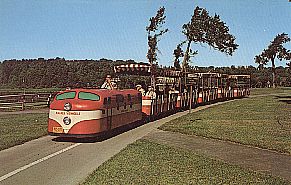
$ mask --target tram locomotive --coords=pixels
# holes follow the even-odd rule
[[[50,106],[48,125],[48,133],[51,135],[56,135],[66,137],[72,136],[75,137],[93,137],[99,134],[137,121],[142,119],[142,115],[141,94],[137,91],[133,89],[123,90],[90,89],[75,89],[71,90],[68,90],[58,93],[54,98]]]
[[[155,98],[151,97],[142,96],[139,91],[132,89],[119,90],[115,89],[110,90],[104,89],[75,89],[62,91],[56,94],[50,106],[48,125],[48,131],[49,135],[54,135],[64,137],[94,137],[130,124],[135,122],[152,120],[179,111],[205,104],[248,96],[250,93],[250,75],[229,75],[214,73],[200,73],[194,75],[197,81],[196,86],[191,92],[181,92],[169,94],[159,94]]]

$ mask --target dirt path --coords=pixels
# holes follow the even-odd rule
[[[291,155],[284,154],[269,150],[243,145],[231,142],[224,141],[195,136],[184,135],[184,134],[165,131],[155,130],[155,132],[152,132],[143,138],[158,143],[168,145],[174,147],[190,150],[196,153],[207,156],[212,158],[219,159],[228,163],[238,165],[242,167],[251,169],[255,171],[262,172],[285,178],[291,182]]]

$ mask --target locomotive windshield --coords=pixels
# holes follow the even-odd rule
[[[76,92],[74,91],[70,92],[66,92],[59,94],[56,96],[56,100],[61,100],[70,99],[74,99],[76,95]]]
[[[80,99],[84,100],[88,100],[99,101],[100,100],[100,96],[96,94],[88,92],[79,92],[78,97]]]

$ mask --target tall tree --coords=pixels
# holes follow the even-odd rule
[[[150,22],[149,26],[146,27],[146,30],[148,34],[148,49],[147,58],[151,67],[151,74],[152,72],[151,79],[151,84],[155,89],[155,77],[157,62],[157,52],[159,51],[157,45],[157,44],[159,41],[159,37],[161,36],[169,30],[167,29],[162,29],[162,25],[166,22],[165,21],[166,16],[164,15],[165,13],[165,9],[164,7],[160,7],[155,16],[150,18]]]
[[[287,58],[286,56],[286,60],[288,60],[290,62],[285,64],[288,66],[290,72],[291,66],[291,52],[289,52]]]
[[[181,43],[177,45],[177,48],[173,51],[174,59],[174,65],[175,69],[181,69],[180,61],[179,58],[184,56],[184,55],[183,51],[181,47],[183,43]]]
[[[195,9],[190,21],[186,24],[183,25],[183,29],[182,33],[187,37],[185,42],[187,46],[184,56],[182,66],[182,70],[186,73],[186,67],[188,64],[190,57],[198,53],[197,51],[191,52],[191,43],[205,43],[215,49],[225,53],[229,55],[232,55],[234,51],[239,47],[235,42],[235,37],[229,33],[229,29],[224,22],[220,20],[220,16],[216,14],[214,16],[210,16],[206,9],[197,6]]]
[[[291,52],[284,47],[283,44],[290,42],[290,39],[286,33],[281,33],[283,34],[278,34],[274,39],[269,45],[266,50],[265,48],[263,51],[260,55],[256,55],[254,59],[255,59],[255,63],[257,63],[260,65],[264,65],[268,64],[269,61],[271,61],[272,67],[272,84],[274,89],[276,86],[276,77],[275,68],[276,70],[275,64],[275,60],[276,58],[280,60],[280,61],[285,60],[290,60]]]

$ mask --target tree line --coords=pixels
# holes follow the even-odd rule
[[[0,63],[0,86],[3,88],[49,88],[54,87],[61,88],[72,87],[70,88],[87,87],[101,87],[106,75],[109,74],[114,77],[117,77],[114,71],[114,65],[137,63],[133,60],[111,60],[107,59],[93,60],[66,60],[63,58],[48,59],[38,58],[38,59],[6,60]],[[216,72],[228,74],[251,74],[251,87],[267,87],[272,81],[272,67],[263,67],[257,68],[253,66],[245,66],[217,67],[211,66],[207,67],[189,66],[188,70],[192,73],[197,72]],[[132,88],[137,84],[141,83],[144,85],[150,85],[150,76],[145,76],[124,75],[120,77],[120,86],[123,88]],[[290,68],[280,66],[276,68],[276,83],[280,86],[291,86],[291,77]],[[176,69],[173,67],[165,67],[157,66],[157,71],[160,72],[169,69]]]
[[[185,40],[177,44],[177,47],[173,50],[174,60],[174,65],[175,69],[178,69],[185,73],[190,69],[189,63],[191,58],[198,54],[198,50],[191,50],[191,43],[200,44],[205,44],[218,51],[231,56],[237,50],[239,46],[236,42],[236,37],[230,33],[230,30],[226,23],[221,20],[219,15],[216,14],[212,15],[205,9],[197,6],[194,10],[189,22],[182,25],[182,32],[185,37]],[[271,63],[271,74],[272,78],[270,79],[265,76],[258,81],[258,84],[264,85],[267,79],[268,86],[272,85],[274,88],[275,86],[285,84],[285,79],[288,79],[288,74],[281,78],[277,79],[277,72],[275,64],[276,59],[281,61],[283,60],[287,61],[286,65],[291,69],[291,51],[283,45],[291,41],[287,33],[282,33],[277,35],[270,43],[267,48],[262,51],[262,53],[254,57],[254,62],[258,64],[263,74],[269,74],[269,67],[267,71],[265,67],[268,63]],[[150,18],[150,24],[146,27],[146,31],[148,31],[148,44],[149,48],[147,56],[148,60],[151,65],[156,61],[158,48],[157,44],[160,39],[156,39],[168,31],[168,29],[161,30],[162,25],[165,23],[165,7],[160,7],[155,16]],[[279,73],[281,74],[286,72],[280,69]],[[182,64],[180,64],[180,57],[183,57]],[[186,45],[186,51],[183,50],[183,45]],[[257,79],[257,77],[252,79]],[[290,82],[290,77],[288,82]]]
[[[116,60],[118,61],[109,60],[105,59],[95,60],[66,60],[63,58],[47,59],[40,58],[36,59],[8,60],[3,61],[0,65],[0,73],[1,77],[0,82],[2,87],[9,87],[34,88],[63,87],[96,87],[103,82],[104,78],[107,74],[113,74],[113,65],[124,63],[130,63],[135,62],[130,60],[126,61]]]
[[[181,33],[185,36],[185,40],[177,44],[177,46],[173,51],[174,58],[173,67],[165,67],[183,71],[184,73],[205,72],[216,72],[230,74],[251,74],[251,83],[252,87],[256,87],[277,86],[290,86],[291,80],[290,76],[291,60],[291,51],[282,46],[290,41],[287,33],[278,34],[266,49],[259,55],[255,56],[255,63],[259,64],[259,68],[251,66],[245,67],[234,67],[236,66],[215,68],[214,66],[206,67],[194,67],[189,65],[191,58],[198,54],[198,50],[192,50],[191,46],[194,44],[206,45],[220,52],[231,55],[237,50],[239,46],[236,42],[236,37],[230,33],[229,27],[221,20],[220,16],[216,14],[212,15],[205,9],[197,6],[194,10],[189,22],[186,23],[181,26]],[[100,87],[106,75],[110,74],[114,76],[113,65],[135,63],[135,60],[117,60],[115,61],[107,59],[93,60],[67,60],[58,57],[54,59],[37,58],[39,59],[5,60],[0,65],[0,86],[5,87],[31,88],[66,87]],[[149,24],[146,28],[148,44],[148,51],[146,56],[151,67],[151,77],[129,76],[122,76],[121,82],[120,86],[124,88],[133,88],[136,83],[142,83],[145,85],[154,85],[156,76],[162,71],[157,62],[157,53],[162,51],[157,47],[162,35],[170,31],[162,26],[166,22],[165,7],[160,7],[155,15],[149,19]],[[276,67],[275,64],[276,59],[281,60],[286,60],[289,67]],[[270,68],[265,66],[269,63],[273,64]]]

